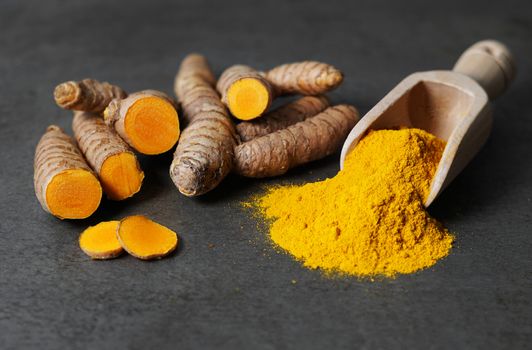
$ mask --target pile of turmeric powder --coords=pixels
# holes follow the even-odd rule
[[[256,199],[255,203],[266,218],[271,221],[269,232],[272,241],[310,268],[318,268],[331,272],[370,277],[380,275],[392,277],[399,273],[406,274],[431,266],[438,260],[448,255],[454,238],[446,229],[426,212],[423,203],[429,192],[430,185],[445,146],[445,142],[426,132],[418,129],[372,131],[362,139],[347,157],[343,169],[335,177],[319,182],[296,186],[284,186],[271,188],[265,195]]]

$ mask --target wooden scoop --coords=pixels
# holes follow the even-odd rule
[[[430,188],[430,192],[425,202],[425,206],[429,206],[439,194],[460,172],[480,149],[488,137],[492,127],[492,111],[489,100],[495,98],[504,92],[514,77],[515,71],[512,55],[504,45],[496,41],[487,40],[476,43],[464,52],[455,65],[452,71],[433,71],[414,73],[403,80],[363,117],[350,133],[343,146],[340,163],[341,169],[348,153],[370,129],[387,129],[401,127],[410,127],[422,129],[446,141],[446,146]]]

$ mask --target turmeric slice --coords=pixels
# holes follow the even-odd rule
[[[281,65],[272,69],[265,74],[266,79],[271,83],[277,95],[291,94],[314,95],[322,94],[326,92],[334,89],[342,83],[343,79],[343,75],[341,71],[329,64],[313,61],[303,61]]]
[[[214,88],[215,80],[206,60],[202,55],[192,54],[185,58],[181,64],[175,80],[175,92],[182,107],[184,116],[188,123],[181,135],[170,169],[170,175],[174,183],[180,192],[187,196],[195,196],[203,194],[215,188],[231,170],[234,160],[234,148],[236,144],[236,132],[233,124],[219,96]]]
[[[97,178],[86,162],[74,141],[57,126],[53,125],[48,127],[45,133],[40,140],[36,148],[34,163],[34,184],[36,196],[44,210],[61,219],[81,219],[86,218],[93,214],[99,206],[102,195],[102,189]]]
[[[113,99],[103,114],[107,124],[114,127],[118,134],[133,148],[142,154],[154,155],[163,153],[169,150],[176,144],[180,133],[178,115],[173,102],[170,97],[161,92],[153,90],[147,90],[135,93],[124,99]]]
[[[130,197],[140,190],[144,176],[136,157],[127,144],[117,135],[115,131],[105,124],[102,118],[97,115],[86,112],[76,112],[74,116],[72,125],[76,139],[84,155],[88,162],[98,175],[107,196],[113,200],[122,200]]]
[[[248,120],[256,118],[262,115],[269,107],[273,99],[273,91],[269,82],[257,71],[250,67],[243,65],[235,65],[225,70],[221,76],[217,84],[217,91],[222,95],[222,100],[229,109],[232,115],[241,120]]]
[[[235,148],[235,172],[243,176],[259,178],[280,175],[286,173],[289,169],[308,162],[322,158],[333,153],[340,147],[350,131],[359,119],[358,111],[353,107],[348,105],[338,105],[327,109],[315,116],[273,133],[262,136],[241,144]]]
[[[117,238],[117,232],[120,221],[109,221],[107,222],[102,222],[94,226],[88,228],[82,232],[79,238],[79,244],[82,251],[93,259],[101,260],[114,258],[123,253],[123,249]]]
[[[237,132],[243,142],[283,129],[298,122],[302,121],[319,113],[329,107],[329,102],[325,96],[305,96],[293,102],[280,107],[255,120],[240,123],[236,125]]]
[[[149,260],[163,257],[174,251],[178,243],[178,237],[175,232],[143,216],[138,215],[136,216],[131,216],[121,220],[117,232],[117,238],[123,248],[130,254],[142,260]]]
[[[120,99],[125,98],[127,94],[119,87],[105,82],[101,82],[91,79],[85,79],[81,81],[69,81],[58,85],[54,91],[54,98],[58,106],[65,109],[98,113],[103,112],[112,99]]]

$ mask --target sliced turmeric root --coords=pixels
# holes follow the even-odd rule
[[[118,240],[123,248],[130,254],[142,260],[148,260],[161,258],[174,251],[178,243],[178,237],[175,232],[141,215],[127,217],[121,221],[117,230],[117,234]]]
[[[136,157],[128,145],[120,138],[116,132],[107,125],[105,123],[100,116],[86,112],[76,112],[74,117],[72,126],[76,138],[81,150],[88,162],[98,175],[107,196],[113,200],[122,200],[130,197],[140,190],[144,176]]]
[[[134,154],[126,152],[122,152],[108,157],[102,164],[99,175],[103,187],[105,192],[110,199],[117,200],[127,199],[140,190],[144,176],[143,172],[139,170],[138,162]]]
[[[228,107],[232,115],[241,120],[250,120],[261,116],[269,107],[273,99],[273,92],[269,82],[257,71],[248,66],[240,65],[236,65],[229,68],[223,73],[218,82],[217,88],[222,96],[222,100]]]
[[[180,134],[179,121],[177,112],[174,106],[174,102],[165,94],[161,92],[153,90],[147,90],[132,94],[124,99],[116,99],[111,102],[104,114],[105,119],[108,125],[113,125],[120,136],[132,147],[140,153],[151,155],[160,154],[170,150],[176,143]]]
[[[243,120],[248,120],[253,119],[261,115],[266,111],[270,104],[271,96],[267,88],[259,81],[253,78],[246,78],[238,81],[231,85],[227,91],[227,103],[232,114],[237,118]]]
[[[90,168],[74,141],[58,126],[50,125],[36,147],[34,165],[34,183],[36,196],[44,210],[61,219],[82,219],[88,217],[98,208],[102,195],[102,189],[98,180]]]
[[[74,219],[86,218],[96,211],[101,200],[102,193],[102,189],[98,180],[91,171],[83,169],[70,169],[59,173],[51,178],[46,189],[46,202],[49,210],[53,215],[61,218]]]
[[[117,231],[120,221],[109,221],[107,222],[102,222],[94,226],[88,228],[82,232],[79,238],[79,244],[84,253],[85,253],[93,259],[109,259],[114,258],[123,253],[123,249],[117,238]]]

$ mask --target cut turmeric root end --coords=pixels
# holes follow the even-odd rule
[[[79,244],[81,249],[89,256],[93,259],[110,259],[118,256],[124,251],[117,238],[117,231],[120,221],[109,221],[107,222],[102,222],[94,226],[92,226],[83,231],[79,238]]]
[[[251,120],[263,114],[270,105],[272,97],[269,89],[259,80],[252,78],[243,78],[233,83],[227,90],[227,104],[232,114],[237,118],[243,120]]]
[[[105,192],[110,199],[115,200],[122,200],[130,197],[140,190],[144,176],[142,171],[134,154],[127,152],[122,152],[109,157],[103,163],[99,174],[101,182]]]
[[[175,232],[141,215],[127,217],[122,220],[119,225],[117,232],[118,239],[122,247],[130,254],[142,260],[149,260],[163,257],[174,251],[178,243],[178,238]]]
[[[125,131],[134,148],[144,154],[152,155],[164,153],[172,148],[176,143],[180,135],[178,115],[175,109],[169,102],[162,98],[156,97],[147,97],[137,100],[128,110],[125,119]]]
[[[85,169],[70,169],[59,173],[52,178],[46,189],[46,201],[49,211],[54,215],[60,218],[67,219],[81,219],[86,218],[95,212],[100,203],[102,195],[102,189],[98,180],[91,172]]]

